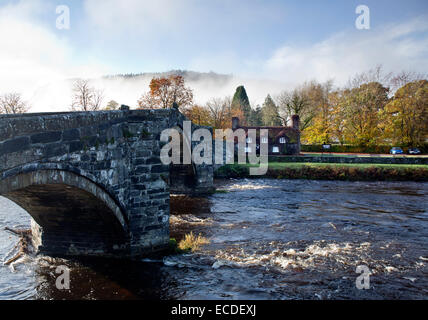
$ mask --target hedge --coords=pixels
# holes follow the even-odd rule
[[[341,145],[331,144],[331,149],[327,152],[340,153],[358,153],[381,154],[389,154],[392,147],[391,145],[362,146],[350,145]],[[301,152],[325,152],[322,145],[301,145]],[[423,146],[419,148],[422,153],[428,153],[428,144],[424,144]],[[403,151],[407,154],[409,147],[402,147]]]

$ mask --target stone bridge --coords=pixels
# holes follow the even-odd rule
[[[160,133],[167,128],[182,128],[183,121],[187,120],[177,109],[147,110],[131,110],[125,107],[118,111],[0,115],[0,194],[18,204],[30,214],[34,247],[40,252],[51,255],[89,255],[134,258],[165,248],[169,242],[169,206],[170,192],[210,192],[213,188],[213,168],[209,165],[168,166],[160,162]],[[192,131],[199,127],[192,124]]]

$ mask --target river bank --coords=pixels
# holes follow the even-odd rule
[[[283,162],[270,162],[267,173],[261,176],[251,176],[249,173],[250,164],[238,164],[226,165],[218,169],[215,174],[217,178],[261,178],[290,179],[332,180],[351,181],[412,181],[423,182],[428,181],[428,165],[406,165],[384,164],[375,164],[321,163],[305,163]]]

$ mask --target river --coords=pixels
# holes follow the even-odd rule
[[[90,259],[73,260],[27,255],[10,265],[0,265],[0,299],[428,299],[428,183],[397,182],[359,182],[257,179],[217,181],[218,193],[202,198],[171,196],[171,236],[179,240],[190,231],[207,237],[210,241],[196,253],[153,258],[131,263],[118,260]],[[7,199],[0,197],[0,255],[4,261],[14,255],[18,237],[4,230],[5,227],[22,229],[29,228],[29,215]],[[70,268],[71,290],[58,290],[55,285],[55,268],[63,264]],[[365,266],[370,270],[369,289],[357,289],[356,281],[360,274],[356,272],[357,266]]]

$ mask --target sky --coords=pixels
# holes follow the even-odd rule
[[[252,88],[248,93],[253,103],[261,103],[268,93],[274,94],[313,78],[321,82],[332,78],[338,86],[343,85],[352,75],[382,64],[387,71],[405,70],[428,73],[428,1],[424,0],[330,0],[326,1],[314,0],[155,0],[0,0],[0,94],[20,91],[33,107],[31,111],[46,111],[65,110],[70,104],[70,78],[84,78],[99,79],[102,75],[124,73],[161,72],[176,69],[232,74],[234,80],[216,89],[211,86],[205,89],[203,84],[196,85],[195,97],[201,104],[211,96],[233,95],[234,86],[242,84]],[[114,82],[107,84],[98,79],[97,85],[106,90],[107,100],[114,97],[129,104],[135,104],[136,98],[147,90],[146,82],[133,84]],[[360,5],[366,5],[370,10],[370,29],[358,30],[354,24],[359,15],[355,9]],[[66,5],[70,10],[70,29],[57,29],[57,7]]]

